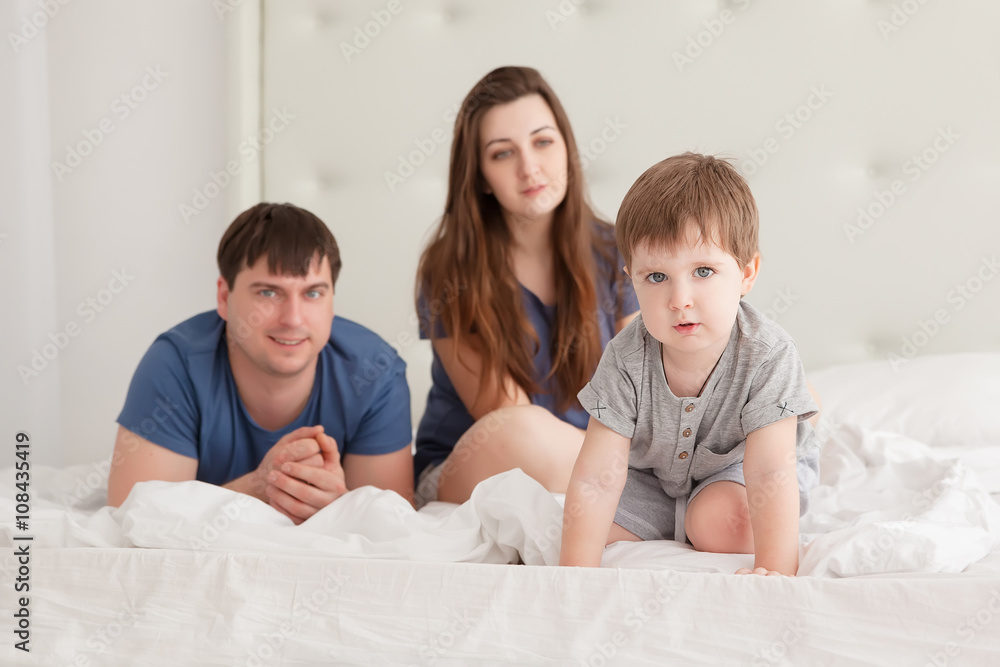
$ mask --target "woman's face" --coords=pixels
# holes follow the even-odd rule
[[[567,188],[567,148],[550,107],[539,94],[532,94],[508,103],[492,107],[483,115],[480,126],[480,158],[481,172],[487,184],[487,192],[494,195],[508,216],[527,220],[550,219],[554,210],[564,199]]]

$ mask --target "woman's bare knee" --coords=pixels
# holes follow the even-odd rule
[[[506,407],[495,410],[482,417],[461,437],[444,465],[438,489],[438,498],[451,502],[464,502],[478,483],[494,475],[516,468],[520,468],[552,492],[564,492],[583,438],[583,432],[560,421],[541,406],[528,405]]]

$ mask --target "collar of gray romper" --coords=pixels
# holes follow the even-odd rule
[[[741,308],[737,314],[737,318],[734,323],[728,343],[722,354],[706,380],[701,390],[696,397],[679,397],[675,396],[669,386],[662,358],[662,343],[657,342],[657,346],[651,346],[655,351],[660,375],[668,392],[679,401],[691,401],[695,403],[700,399],[711,396],[725,371],[732,364],[739,335],[739,320],[744,315]],[[649,335],[652,340],[656,339]]]

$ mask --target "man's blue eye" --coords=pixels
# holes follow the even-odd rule
[[[648,275],[648,280],[653,283],[660,283],[666,280],[666,274],[659,272],[654,272]]]
[[[705,278],[709,277],[714,274],[714,270],[708,267],[700,267],[695,271],[695,275],[701,278]]]
[[[274,295],[275,294],[274,290],[266,289],[264,289],[259,292],[259,294],[264,297],[269,297]]]

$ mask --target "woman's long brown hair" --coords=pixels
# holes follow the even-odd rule
[[[576,394],[590,380],[602,353],[597,307],[595,247],[609,260],[608,266],[615,266],[613,234],[602,237],[591,222],[597,219],[586,200],[578,150],[566,113],[555,94],[536,70],[524,67],[504,67],[494,70],[477,83],[464,100],[456,120],[450,162],[448,192],[444,214],[420,260],[417,279],[417,299],[422,294],[432,319],[419,323],[432,338],[442,331],[457,344],[470,344],[481,357],[482,363],[477,401],[490,381],[499,383],[506,375],[530,394],[541,391],[534,378],[533,358],[540,341],[523,308],[521,291],[508,259],[511,237],[500,206],[493,194],[486,194],[480,167],[480,127],[483,114],[494,106],[508,103],[528,95],[539,94],[550,107],[567,147],[567,187],[563,201],[555,210],[551,232],[555,256],[556,318],[550,352],[553,365],[549,377],[555,377],[557,407],[563,411],[576,403]],[[608,223],[597,221],[597,225],[612,229]]]

